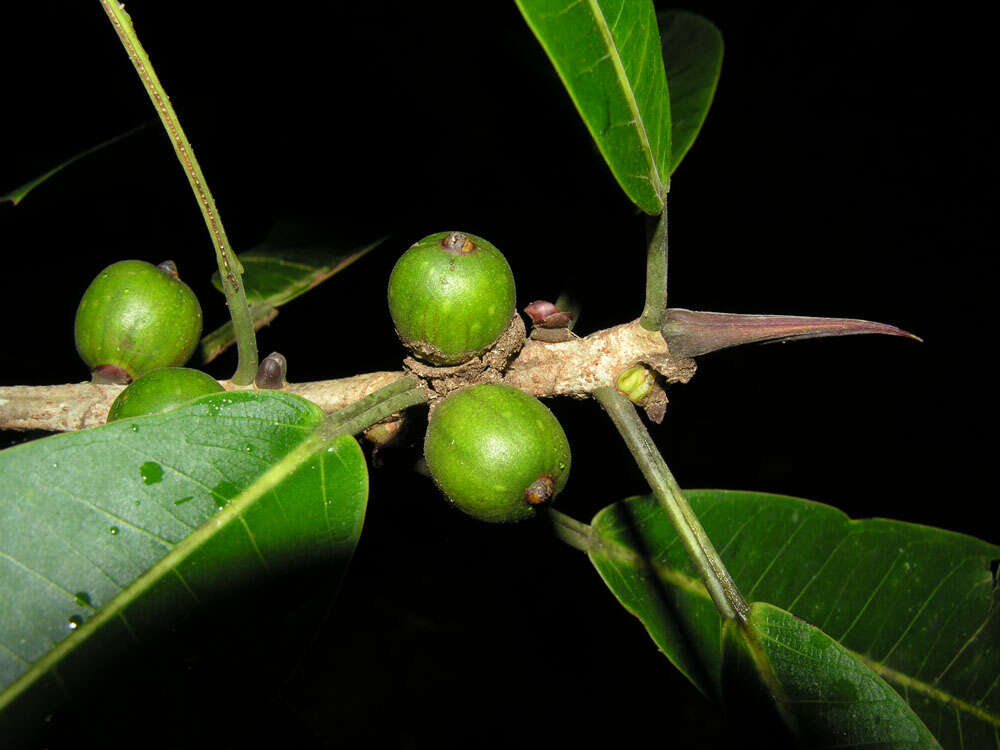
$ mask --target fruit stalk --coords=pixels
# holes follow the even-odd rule
[[[665,318],[667,306],[668,252],[668,216],[666,196],[664,196],[663,208],[647,250],[646,287],[645,307],[640,318],[640,325],[647,330],[654,331],[660,330]]]
[[[250,385],[256,375],[258,364],[255,332],[242,282],[242,267],[231,248],[212,195],[195,155],[165,92],[122,4],[114,0],[101,0],[102,5],[157,111],[191,186],[212,239],[227,301],[237,339],[238,353],[238,365],[232,380],[236,385]]]
[[[607,413],[621,434],[661,507],[668,516],[718,610],[723,618],[744,621],[749,611],[749,606],[733,582],[726,568],[654,443],[631,402],[614,388],[606,387],[595,391],[593,395]]]

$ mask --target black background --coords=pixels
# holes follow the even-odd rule
[[[977,3],[958,3],[930,16],[902,4],[759,6],[694,1],[685,6],[717,22],[728,45],[715,104],[698,141],[674,176],[670,198],[670,304],[694,309],[856,317],[892,323],[924,337],[925,344],[873,336],[744,348],[705,356],[691,384],[672,388],[667,420],[651,430],[682,485],[775,491],[827,502],[857,517],[888,516],[1000,540],[992,481],[994,290],[992,222],[997,206],[995,125],[990,108],[996,68]],[[554,298],[571,278],[585,298],[581,334],[636,317],[642,308],[644,222],[622,195],[513,2],[413,3],[376,1],[348,4],[129,3],[132,18],[197,152],[236,251],[252,248],[278,218],[305,217],[358,244],[389,235],[382,247],[311,294],[288,305],[259,338],[260,352],[282,351],[294,382],[397,368],[402,354],[384,303],[387,274],[404,247],[430,232],[456,228],[485,236],[505,252],[517,278],[519,304]],[[385,452],[373,472],[367,526],[336,611],[293,679],[235,704],[224,675],[161,679],[150,704],[187,689],[191,716],[211,715],[225,737],[281,735],[303,746],[362,745],[378,740],[394,747],[503,742],[633,742],[653,730],[695,747],[724,741],[725,732],[714,710],[661,658],[636,621],[620,609],[581,554],[555,543],[541,526],[493,527],[459,517],[411,467],[419,452],[412,446]],[[223,299],[208,283],[215,259],[194,201],[162,129],[155,125],[63,172],[16,206],[0,205],[1,284],[7,309],[0,384],[75,383],[88,375],[73,348],[72,319],[81,292],[101,268],[119,258],[174,259],[204,306],[208,331],[226,319]],[[0,191],[20,184],[77,152],[153,117],[150,103],[96,1],[32,5],[3,21],[5,138],[0,149]],[[644,491],[644,483],[610,424],[593,403],[551,402],[570,437],[575,469],[558,507],[583,521],[614,499]],[[71,741],[79,715],[54,715],[52,742]],[[185,726],[184,714],[133,708],[137,717]],[[219,378],[233,373],[231,353],[207,368]]]

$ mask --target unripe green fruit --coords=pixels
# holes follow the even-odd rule
[[[442,232],[427,237],[410,247],[396,263],[389,280],[388,299],[390,313],[399,337],[418,357],[437,365],[454,365],[468,360],[492,346],[509,325],[515,310],[515,290],[512,272],[504,256],[490,243],[476,236],[455,232]]]
[[[205,373],[194,369],[175,367],[156,369],[143,375],[122,391],[111,405],[107,418],[107,422],[165,412],[182,405],[200,396],[224,391],[223,387],[213,378]]]
[[[75,338],[77,350],[84,361],[94,372],[95,382],[127,382],[157,368],[185,364],[198,344],[202,329],[202,310],[192,290],[173,273],[143,261],[128,260],[115,263],[103,270],[85,291],[77,311],[75,323]]]
[[[452,393],[437,406],[429,422],[424,445],[425,457],[432,477],[448,498],[465,513],[485,521],[506,522],[522,520],[532,516],[539,505],[554,498],[564,487],[570,470],[570,449],[565,433],[553,414],[536,398],[510,386],[482,383]]]

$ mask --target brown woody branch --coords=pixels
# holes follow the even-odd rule
[[[503,381],[539,397],[568,396],[583,398],[598,388],[613,385],[621,371],[638,363],[645,363],[662,374],[667,382],[686,382],[694,375],[695,365],[691,358],[672,356],[660,333],[647,331],[635,321],[596,332],[586,337],[559,343],[546,343],[529,340],[505,373]],[[70,431],[104,424],[109,406],[124,386],[100,385],[85,383],[49,386],[0,386],[0,429]],[[336,411],[403,376],[403,371],[368,373],[342,379],[288,384],[281,390],[310,400],[326,412]],[[228,390],[241,389],[228,381],[219,381]]]

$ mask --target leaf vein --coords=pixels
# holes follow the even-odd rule
[[[923,603],[914,614],[894,644],[880,661],[884,663],[888,660],[897,647],[900,645],[935,595],[947,581],[955,575],[962,566],[961,561],[952,568],[946,576],[942,577],[934,588],[928,595]]]

